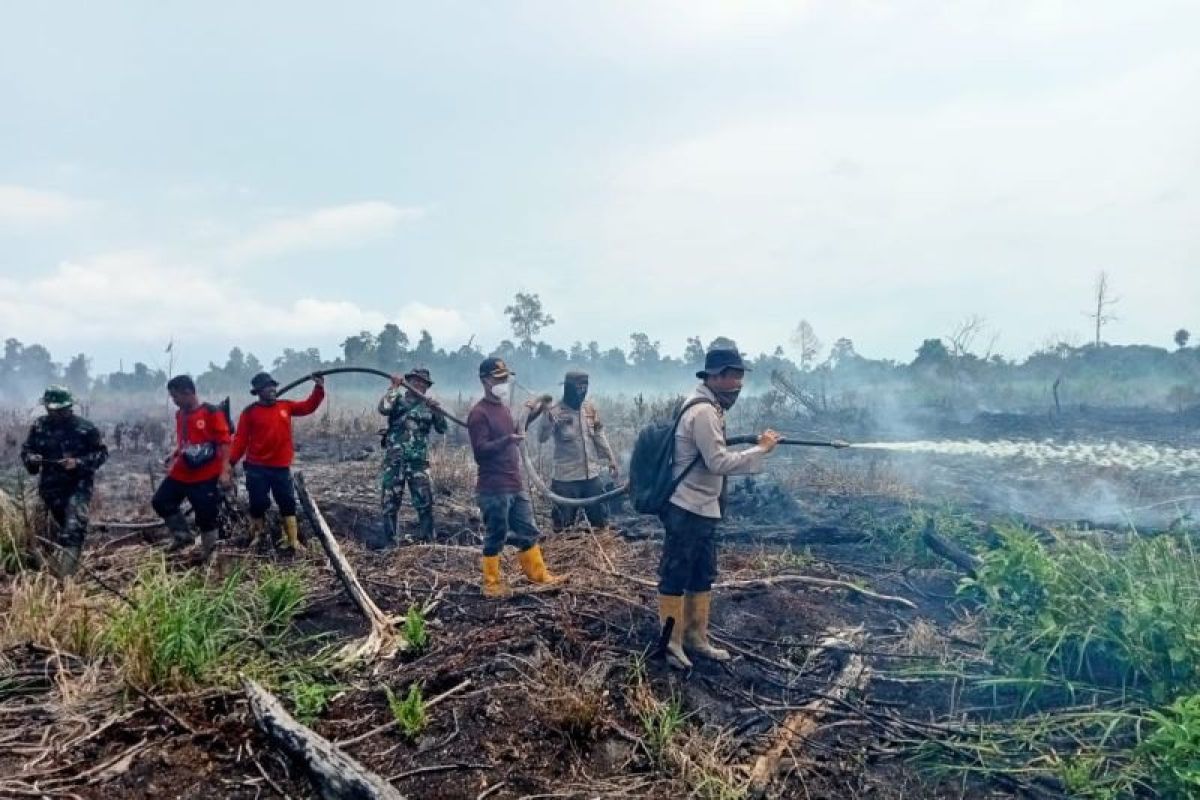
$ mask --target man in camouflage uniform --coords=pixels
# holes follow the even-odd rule
[[[404,486],[408,485],[414,509],[418,515],[420,540],[433,540],[433,491],[429,474],[428,439],[432,431],[443,434],[447,431],[447,421],[436,401],[422,398],[433,384],[428,369],[416,368],[402,378],[421,395],[403,387],[400,377],[392,376],[392,386],[379,401],[378,412],[388,418],[388,426],[383,438],[385,454],[381,478],[382,507],[385,533],[389,545],[397,542],[397,521],[403,498]]]
[[[35,421],[21,450],[21,459],[28,472],[39,476],[38,494],[59,527],[58,542],[62,549],[57,558],[57,573],[63,577],[75,574],[88,525],[89,504],[92,498],[94,475],[107,458],[108,452],[101,433],[95,425],[74,413],[74,400],[69,390],[60,386],[51,386],[45,392],[41,401],[48,413]]]

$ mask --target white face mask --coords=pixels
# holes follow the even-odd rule
[[[507,403],[510,398],[512,388],[510,383],[506,382],[494,385],[492,388],[492,392],[494,396],[502,402]]]

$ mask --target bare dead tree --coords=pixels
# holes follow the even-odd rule
[[[1096,279],[1094,295],[1095,302],[1093,311],[1084,313],[1095,322],[1095,344],[1098,348],[1101,344],[1101,333],[1103,326],[1119,318],[1109,310],[1119,302],[1120,298],[1112,295],[1107,272],[1101,270]]]
[[[806,320],[801,319],[791,337],[791,342],[799,354],[800,368],[806,372],[814,366],[824,345],[817,336],[811,324]]]
[[[946,337],[950,345],[950,351],[953,356],[960,357],[970,354],[974,342],[984,331],[986,324],[986,319],[980,315],[972,314],[961,321]],[[993,336],[992,346],[996,340]]]

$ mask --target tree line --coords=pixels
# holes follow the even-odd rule
[[[1153,401],[1185,405],[1193,402],[1200,376],[1200,348],[1187,346],[1191,335],[1181,328],[1171,336],[1175,349],[1145,345],[1120,346],[1052,340],[1022,360],[1009,360],[991,351],[995,341],[981,317],[969,317],[945,335],[923,340],[908,363],[859,355],[851,339],[839,338],[827,349],[808,320],[800,320],[788,342],[750,358],[757,388],[767,388],[774,373],[828,404],[861,404],[863,392],[900,386],[925,398],[966,397],[1024,382],[1048,385],[1067,376],[1074,382],[1094,385],[1100,393],[1093,402],[1133,397],[1103,392],[1104,385],[1137,382],[1162,386]],[[331,358],[316,348],[286,349],[268,362],[236,346],[222,363],[212,362],[195,378],[204,393],[243,395],[253,374],[268,368],[283,382],[324,368],[360,365],[397,373],[418,365],[430,368],[441,390],[474,391],[476,364],[486,355],[497,355],[508,361],[524,385],[540,391],[559,383],[566,369],[582,369],[592,373],[597,390],[603,393],[677,391],[702,364],[707,343],[699,335],[690,337],[673,353],[643,332],[632,332],[625,347],[578,341],[563,349],[540,337],[555,321],[536,294],[518,293],[506,310],[513,335],[487,351],[473,341],[453,349],[439,347],[427,330],[412,336],[391,322],[377,332],[363,331],[346,337]],[[27,403],[47,384],[62,383],[79,393],[134,395],[161,392],[168,376],[164,370],[141,363],[104,375],[92,375],[90,358],[81,352],[59,363],[45,346],[8,338],[0,364],[0,401],[12,405]],[[378,378],[340,378],[339,385],[378,390]]]

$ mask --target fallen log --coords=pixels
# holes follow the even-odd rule
[[[315,502],[307,490],[303,474],[296,473],[294,480],[301,505],[337,576],[352,600],[371,626],[371,631],[364,640],[351,643],[342,648],[339,657],[343,664],[393,657],[398,651],[407,649],[409,644],[399,632],[395,620],[387,615],[376,605],[359,580],[353,568],[347,560]]]
[[[922,533],[922,540],[931,551],[973,576],[982,562],[979,558],[937,533],[935,521],[931,518],[926,523]]]
[[[283,707],[279,700],[251,679],[242,676],[242,683],[253,715],[259,728],[273,744],[305,769],[322,800],[405,800],[404,796],[381,777],[372,772],[323,737],[296,721]]]
[[[870,671],[862,654],[857,652],[848,652],[843,667],[822,696],[790,714],[775,731],[766,748],[749,769],[749,789],[752,796],[763,797],[778,773],[783,756],[790,751],[793,741],[810,737],[816,732],[823,716],[853,691],[862,691],[870,679]],[[861,629],[832,633],[821,642],[820,648],[829,652],[861,650],[865,639]]]

